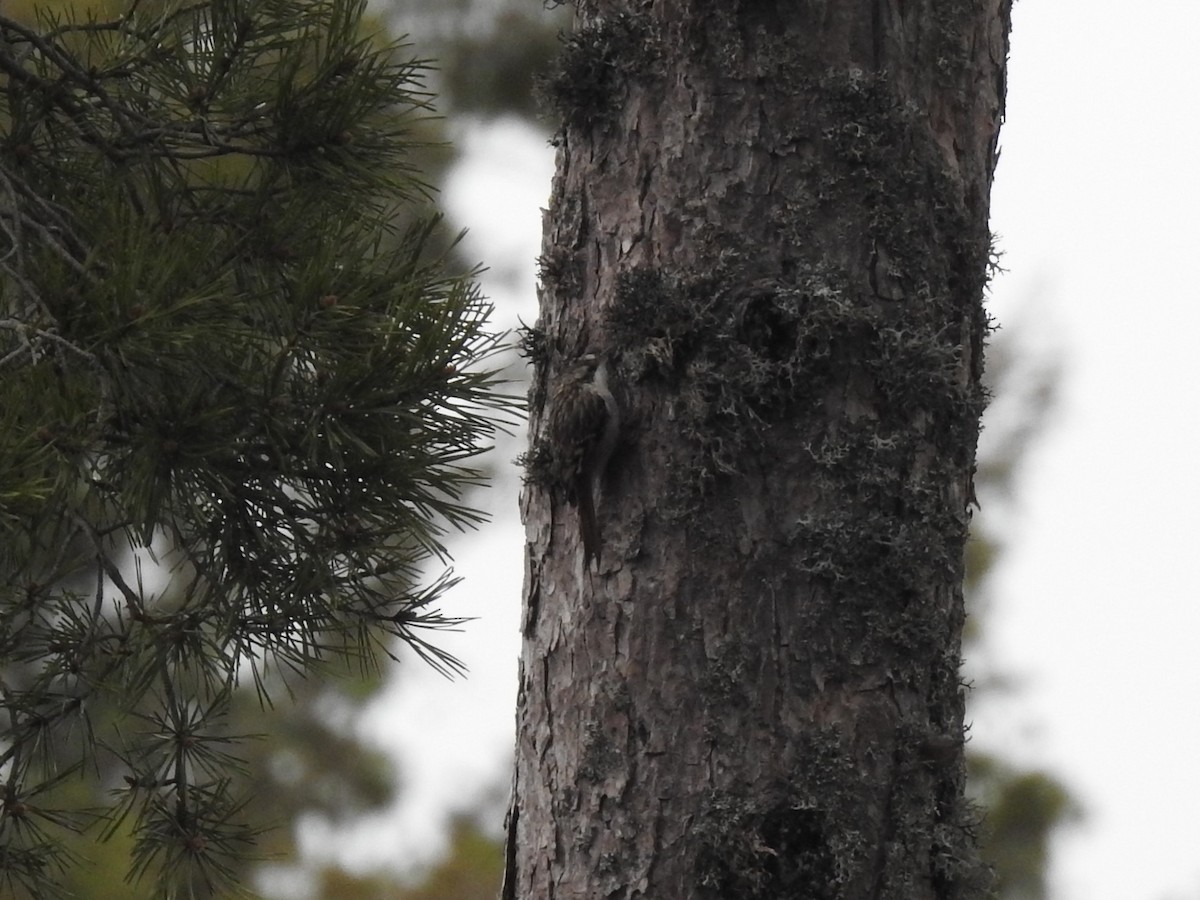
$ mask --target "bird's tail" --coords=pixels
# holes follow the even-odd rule
[[[585,567],[590,567],[592,560],[599,561],[601,545],[600,535],[596,520],[594,501],[591,485],[586,483],[579,492],[578,501],[578,507],[581,541],[583,545],[585,560]]]

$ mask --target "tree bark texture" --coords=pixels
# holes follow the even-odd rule
[[[949,900],[983,894],[987,879],[974,851],[974,815],[964,799],[961,581],[982,390],[983,296],[991,254],[988,205],[1003,106],[1010,0],[593,0],[583,3],[547,95],[560,116],[558,169],[545,222],[540,320],[526,337],[536,367],[531,399],[530,481],[522,501],[527,531],[527,573],[514,800],[509,822],[508,898],[873,898]],[[577,507],[538,461],[567,452],[548,436],[557,384],[584,352],[607,357],[622,414],[620,440],[599,479],[595,512],[602,542],[597,565],[583,558]]]

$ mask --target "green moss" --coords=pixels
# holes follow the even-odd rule
[[[546,78],[539,83],[539,91],[549,109],[565,127],[586,133],[610,120],[620,108],[627,79],[632,76],[646,75],[659,53],[652,28],[643,18],[623,13],[588,25],[564,38],[559,55]]]
[[[577,297],[582,293],[583,277],[581,269],[582,263],[578,254],[556,243],[538,258],[538,278],[542,288],[560,297]],[[572,208],[568,209],[570,219],[579,214],[578,198],[573,195],[560,201],[563,205],[570,203]]]
[[[929,19],[934,25],[929,52],[934,63],[934,68],[939,86],[952,87],[956,84],[962,85],[974,62],[972,28],[978,18],[978,6],[970,0],[935,0]]]
[[[713,792],[703,803],[692,832],[699,849],[696,865],[697,884],[704,897],[757,900],[838,898],[863,887],[865,877],[873,880],[873,895],[883,900],[905,900],[926,890],[924,877],[914,877],[912,857],[926,859],[937,897],[963,899],[987,896],[989,877],[973,849],[978,816],[920,754],[920,737],[929,730],[900,730],[895,745],[874,748],[890,757],[890,787],[863,778],[862,764],[849,750],[845,737],[832,726],[800,736],[796,754],[799,764],[787,781],[757,797],[731,792]],[[871,826],[860,818],[863,809],[878,809],[884,803],[877,837],[863,832]]]
[[[542,410],[546,402],[548,390],[548,375],[550,360],[553,353],[549,336],[541,325],[521,325],[517,344],[518,352],[532,363],[534,370],[529,386],[527,405],[530,410]],[[529,450],[519,455],[515,461],[524,469],[526,482],[552,489],[561,479],[562,463],[547,440],[539,440],[532,444]]]
[[[697,885],[707,897],[752,900],[792,900],[799,897],[814,900],[842,897],[847,881],[866,864],[864,843],[850,811],[861,807],[863,782],[837,731],[829,728],[802,736],[796,757],[804,761],[787,784],[780,784],[758,799],[730,792],[713,792],[705,801],[692,831],[699,849],[696,866]]]
[[[561,465],[556,454],[546,441],[538,441],[532,445],[530,449],[517,457],[516,462],[524,471],[524,482],[548,489],[556,488],[561,478]]]
[[[825,840],[823,816],[814,810],[780,807],[767,812],[749,830],[754,842],[745,841],[713,868],[709,876],[721,897],[762,898],[804,897],[819,900],[836,897],[831,856]]]
[[[544,367],[548,362],[550,353],[548,338],[544,329],[536,324],[531,326],[522,324],[518,334],[517,348],[519,353],[538,367]]]
[[[746,446],[757,439],[762,428],[792,412],[799,401],[813,401],[828,370],[844,295],[816,271],[789,285],[773,282],[743,283],[744,273],[727,267],[699,277],[685,278],[646,268],[622,273],[607,322],[615,346],[623,348],[623,369],[633,380],[665,389],[669,413],[695,452],[676,462],[679,499],[702,490],[716,478],[740,471]]]
[[[845,276],[825,267],[813,267],[777,280],[759,280],[745,286],[738,271],[718,271],[688,280],[643,268],[622,274],[608,321],[616,346],[623,348],[623,368],[631,379],[667,388],[668,413],[695,448],[691,457],[679,462],[684,492],[701,489],[717,478],[741,471],[743,454],[771,424],[818,410],[830,392],[854,370],[876,399],[877,418],[868,432],[855,437],[862,447],[900,446],[911,456],[920,441],[932,440],[940,453],[956,460],[973,441],[983,398],[977,388],[962,383],[958,331],[950,331],[932,304],[889,310],[853,294]],[[895,460],[879,456],[877,468],[884,469]],[[822,446],[820,452],[837,453],[832,443]],[[865,462],[860,451],[853,460],[857,466]]]
[[[601,781],[611,773],[620,770],[628,765],[626,734],[613,732],[614,723],[627,722],[633,708],[632,699],[627,683],[622,681],[615,684],[604,684],[592,707],[593,716],[586,724],[582,741],[582,755],[578,773],[578,779],[596,782]]]
[[[908,306],[926,305],[947,324],[979,328],[980,301],[994,255],[987,225],[970,205],[960,181],[949,171],[942,151],[935,143],[922,111],[900,99],[888,75],[830,70],[811,86],[817,99],[817,117],[826,123],[821,133],[833,165],[828,166],[827,201],[841,203],[848,197],[857,198],[867,210],[866,230],[880,260],[885,258]]]
[[[607,734],[602,724],[593,720],[586,725],[583,741],[583,753],[577,775],[579,781],[600,782],[609,774],[627,765],[628,761],[623,743],[614,740],[612,735]]]

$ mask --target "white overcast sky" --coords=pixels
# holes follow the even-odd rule
[[[1000,322],[1019,322],[1022,340],[1060,359],[1064,377],[1055,419],[1020,474],[1011,541],[986,624],[987,660],[1017,678],[1017,691],[1004,702],[984,703],[974,712],[976,744],[1053,771],[1072,788],[1086,814],[1055,846],[1053,900],[1200,900],[1200,608],[1196,416],[1200,410],[1200,125],[1200,0],[1017,0],[1009,75],[1009,104],[992,212],[1008,272],[994,284],[989,309]],[[429,857],[439,848],[434,808],[467,808],[497,784],[506,785],[513,729],[522,538],[516,519],[517,481],[509,478],[488,499],[499,521],[459,545],[455,570],[467,579],[450,601],[453,613],[481,617],[453,642],[472,668],[468,681],[451,684],[410,665],[368,722],[369,732],[397,752],[404,784],[402,808],[364,828],[351,856],[361,864]],[[554,158],[542,137],[504,120],[459,135],[465,154],[445,194],[454,215],[471,230],[467,252],[493,267],[486,284],[506,325],[536,317],[532,272]]]

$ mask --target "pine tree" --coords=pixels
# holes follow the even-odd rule
[[[13,894],[47,895],[73,860],[60,836],[92,817],[68,804],[76,773],[120,771],[100,831],[131,833],[132,875],[151,875],[159,895],[219,890],[256,836],[234,786],[242,737],[227,724],[231,697],[240,683],[256,684],[265,702],[296,679],[353,662],[369,672],[397,638],[447,672],[458,667],[425,633],[454,623],[435,609],[450,576],[419,588],[418,573],[443,557],[445,531],[480,521],[462,493],[482,478],[472,460],[515,405],[486,364],[499,339],[486,330],[487,308],[467,273],[456,273],[434,249],[427,187],[411,162],[430,111],[424,62],[362,35],[363,4],[350,0],[211,2],[193,4],[137,3],[110,20],[25,22],[0,16],[0,167],[3,310],[0,334],[0,622],[1,728],[0,886]],[[115,728],[92,715],[108,706],[125,717]]]
[[[506,897],[577,896],[966,898],[984,893],[986,878],[974,844],[975,817],[964,795],[963,692],[959,677],[963,563],[982,387],[983,291],[989,266],[988,199],[1001,117],[1009,6],[1003,0],[908,5],[582,2],[561,70],[549,92],[562,114],[559,165],[546,224],[541,319],[525,341],[536,365],[531,401],[530,485],[523,502],[529,548],[515,796],[510,819]],[[621,436],[612,456],[596,452],[599,432],[558,426],[604,420],[585,412],[608,390],[621,408]],[[594,490],[599,552],[585,550],[582,494]]]

